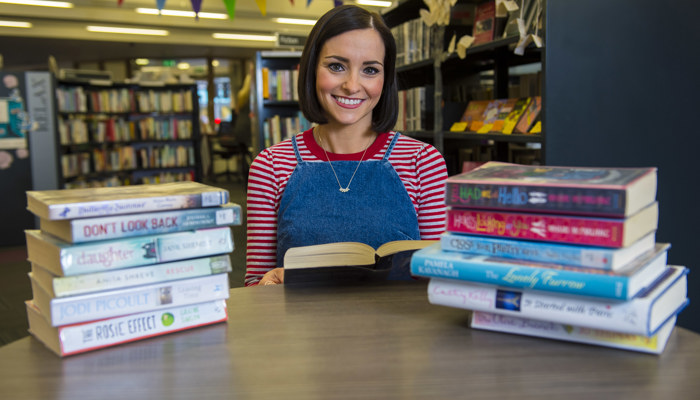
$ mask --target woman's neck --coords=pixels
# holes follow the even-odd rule
[[[370,146],[378,136],[375,132],[370,129],[359,131],[355,128],[349,128],[338,130],[332,129],[327,125],[319,125],[314,128],[314,137],[318,145],[327,152],[338,154],[352,154],[362,152]]]

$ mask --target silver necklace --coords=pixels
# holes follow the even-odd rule
[[[322,137],[320,131],[318,135],[319,141],[319,146],[323,149],[324,153],[339,186],[339,191],[346,194],[350,189],[350,185],[359,167],[363,160],[367,150],[370,146],[373,140],[371,140],[365,148],[362,155],[360,160],[347,185],[344,189],[339,181],[337,174],[334,169],[326,151],[323,145]]]

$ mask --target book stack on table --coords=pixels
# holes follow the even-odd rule
[[[230,253],[234,250],[231,226],[241,224],[241,206],[229,201],[229,191],[195,182],[177,182],[160,184],[114,187],[37,191],[27,191],[28,209],[40,219],[40,229],[25,231],[33,298],[26,302],[30,333],[61,357],[219,322],[227,321],[226,299],[229,293],[228,273],[231,269]]]
[[[472,328],[591,344],[657,354],[662,353],[674,327],[677,315],[687,304],[687,267],[666,265],[670,244],[656,242],[658,207],[656,200],[657,176],[655,168],[599,168],[535,166],[490,162],[473,170],[448,178],[446,197],[448,208],[446,229],[440,243],[415,252],[411,260],[411,274],[429,278],[428,295],[430,303],[472,310]]]

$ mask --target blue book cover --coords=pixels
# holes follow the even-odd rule
[[[178,232],[190,230],[210,228],[222,226],[241,225],[241,206],[232,202],[218,207],[212,207],[132,214],[68,220],[54,220],[40,219],[40,229],[68,242],[75,243],[91,242],[112,239]]]
[[[443,251],[439,243],[414,252],[411,262],[411,274],[418,277],[452,279],[492,284],[507,287],[538,290],[623,300],[628,300],[659,277],[665,269],[669,244],[657,243],[653,254],[641,256],[620,271],[612,271],[589,268],[573,267],[550,263],[541,263],[447,251]]]
[[[442,250],[482,255],[539,262],[555,263],[572,266],[616,270],[622,268],[637,257],[649,252],[653,252],[655,245],[655,234],[651,233],[627,247],[617,248],[555,243],[551,242],[522,240],[446,232],[440,237]]]

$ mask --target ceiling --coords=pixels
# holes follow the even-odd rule
[[[135,8],[156,8],[156,0],[123,0],[121,7],[116,0],[65,0],[74,3],[74,8],[54,8],[6,4],[0,3],[0,19],[32,22],[32,28],[14,28],[0,27],[0,51],[6,69],[45,69],[49,55],[53,55],[60,66],[70,66],[75,63],[123,60],[134,58],[198,58],[210,56],[217,58],[250,58],[258,50],[275,48],[275,43],[216,39],[212,38],[212,32],[236,33],[283,34],[298,36],[307,36],[311,26],[280,24],[271,19],[277,17],[315,19],[333,7],[333,0],[312,0],[308,6],[305,0],[235,0],[234,18],[219,20],[211,19],[137,14]],[[169,36],[156,36],[113,34],[88,32],[85,26],[94,24],[127,27],[164,29],[169,31]],[[200,12],[228,13],[223,0],[203,0]],[[193,11],[190,0],[167,0],[164,9]],[[266,16],[263,15],[256,1],[266,1]]]

